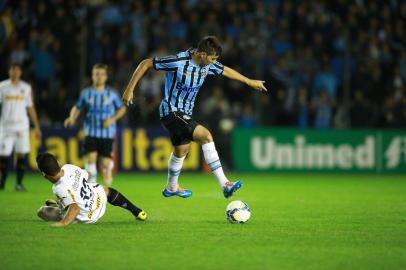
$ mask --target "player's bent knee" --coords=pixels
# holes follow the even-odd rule
[[[189,148],[188,147],[186,148],[175,148],[174,153],[174,154],[177,158],[181,158],[185,157],[188,153],[189,152]]]
[[[200,144],[205,144],[209,143],[213,141],[213,138],[210,132],[208,130],[207,133],[204,134],[200,139]]]
[[[209,143],[213,141],[213,138],[210,132],[207,128],[204,127],[199,125],[195,130],[195,131],[193,135],[194,140],[200,144],[204,144]]]

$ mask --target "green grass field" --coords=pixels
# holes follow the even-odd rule
[[[192,189],[195,194],[190,199],[172,198],[163,198],[160,193],[165,183],[165,173],[159,174],[117,174],[113,185],[149,213],[149,219],[146,223],[136,222],[127,211],[109,205],[105,215],[100,222],[94,225],[72,225],[65,228],[54,228],[36,218],[36,210],[46,199],[51,197],[51,184],[37,175],[28,175],[26,181],[27,193],[14,192],[14,175],[9,176],[7,190],[0,193],[0,269],[286,269],[406,269],[406,176],[347,175],[245,174],[237,175],[244,180],[244,187],[232,198],[244,200],[252,209],[252,218],[247,224],[229,224],[225,217],[225,208],[228,202],[222,195],[216,181],[211,175],[197,174],[182,174],[181,184]]]

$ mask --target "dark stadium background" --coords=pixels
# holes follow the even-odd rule
[[[406,1],[285,1],[279,0],[257,1],[128,1],[86,0],[70,1],[4,1],[0,2],[0,79],[6,79],[8,64],[12,62],[22,63],[24,70],[24,79],[31,83],[35,92],[35,102],[43,127],[61,127],[82,88],[90,84],[90,68],[99,61],[109,65],[110,84],[122,93],[134,69],[141,60],[147,57],[172,54],[187,49],[207,34],[218,36],[224,45],[224,52],[220,61],[250,77],[265,80],[269,92],[265,94],[253,91],[243,84],[220,78],[209,80],[200,93],[194,115],[213,132],[226,164],[232,166],[230,155],[230,127],[250,128],[255,127],[284,127],[324,129],[367,128],[404,128],[406,119],[406,96],[404,92],[406,80],[406,35],[405,31]],[[136,92],[136,102],[120,125],[134,127],[160,127],[157,108],[163,89],[163,73],[149,72],[138,86]]]
[[[29,192],[16,192],[14,186],[16,174],[10,170],[5,190],[0,191],[0,269],[56,269],[60,270],[85,269],[178,269],[215,270],[230,269],[335,270],[339,269],[406,270],[406,29],[406,0],[242,0],[238,1],[160,0],[0,0],[0,80],[6,80],[8,65],[13,62],[22,63],[25,79],[33,85],[35,101],[41,122],[43,138],[39,142],[32,132],[28,166],[33,170],[25,175],[24,185]],[[73,224],[60,230],[37,218],[37,211],[52,194],[51,185],[36,170],[35,157],[39,151],[48,151],[56,155],[61,164],[70,163],[81,166],[80,146],[84,136],[79,126],[65,130],[62,124],[83,87],[89,86],[91,67],[100,61],[109,65],[110,84],[122,93],[135,67],[146,57],[172,54],[187,49],[207,34],[218,36],[224,47],[221,62],[252,78],[266,80],[267,93],[254,91],[242,84],[219,77],[207,80],[199,95],[193,115],[211,130],[226,175],[231,181],[242,180],[244,185],[230,200],[225,199],[212,173],[202,173],[205,163],[199,145],[193,143],[182,167],[180,185],[194,191],[190,199],[164,198],[161,193],[166,184],[168,159],[173,147],[160,123],[157,108],[162,93],[163,73],[152,71],[137,85],[135,103],[119,124],[115,156],[117,172],[112,185],[148,213],[148,221],[140,223],[120,208],[108,204],[105,216],[94,225]],[[229,224],[224,211],[231,200],[241,200],[249,205],[252,215],[246,224]]]

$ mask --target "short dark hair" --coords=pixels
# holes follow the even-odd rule
[[[22,71],[22,64],[15,62],[11,62],[13,63],[10,63],[9,67],[10,69],[13,68],[17,67],[21,69]]]
[[[55,156],[49,153],[42,153],[37,155],[36,160],[38,167],[41,172],[47,174],[45,175],[53,176],[57,175],[61,169]]]
[[[213,55],[220,56],[222,52],[222,49],[221,44],[218,39],[214,36],[206,36],[200,40],[197,46],[197,51],[200,52],[204,52],[208,54],[209,55]]]
[[[98,63],[94,64],[92,69],[104,69],[107,73],[108,71],[108,65],[103,63]]]

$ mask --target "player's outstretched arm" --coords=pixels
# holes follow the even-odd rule
[[[68,118],[64,121],[64,125],[66,128],[69,127],[74,126],[78,117],[80,114],[80,110],[76,105],[74,106],[73,106],[70,112],[70,114]]]
[[[133,74],[122,97],[122,99],[125,105],[129,106],[132,102],[133,98],[133,94],[135,87],[140,79],[141,79],[148,70],[153,67],[153,60],[151,58],[143,60],[139,65],[138,65]]]
[[[52,224],[52,226],[57,227],[62,227],[66,226],[70,224],[74,221],[78,214],[79,214],[80,210],[79,206],[75,203],[68,205],[68,209],[67,212],[61,221]]]
[[[224,69],[222,75],[223,75],[231,79],[240,81],[257,90],[262,91],[267,91],[266,87],[264,85],[265,81],[259,80],[253,80],[246,77],[235,70],[226,66],[224,66]]]

